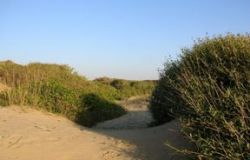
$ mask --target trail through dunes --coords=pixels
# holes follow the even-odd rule
[[[152,120],[149,113],[145,110],[143,111],[146,115],[141,114],[141,117],[147,118],[143,121],[136,118],[139,114],[133,116],[129,115],[132,110],[137,108],[129,109],[134,103],[138,104],[138,101],[129,101],[123,102],[126,106],[129,111],[128,115],[109,121],[102,123],[91,129],[80,126],[60,116],[44,112],[31,109],[27,107],[12,106],[0,108],[0,160],[161,160],[186,159],[182,156],[177,154],[165,145],[164,144],[166,141],[176,146],[182,147],[189,146],[186,140],[180,135],[178,123],[174,121],[161,126],[150,128],[145,128],[147,123]],[[144,102],[140,102],[141,106],[141,110],[145,109],[145,105]],[[134,119],[136,124],[131,124]]]

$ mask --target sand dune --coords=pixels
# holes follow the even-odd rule
[[[80,126],[60,116],[39,111],[24,107],[11,106],[9,107],[0,108],[0,159],[3,160],[71,160],[152,160],[181,159],[182,157],[177,155],[171,150],[167,148],[163,143],[167,141],[178,146],[188,146],[183,138],[179,133],[178,128],[178,123],[174,121],[161,126],[151,128],[131,129],[107,129],[95,128],[91,129]]]

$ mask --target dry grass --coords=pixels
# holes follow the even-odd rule
[[[9,91],[11,88],[4,84],[0,83],[0,92],[2,92]]]

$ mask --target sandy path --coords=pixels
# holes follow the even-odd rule
[[[10,107],[0,108],[0,160],[72,160],[157,160],[180,159],[182,157],[172,154],[174,153],[163,144],[167,141],[178,146],[186,146],[185,140],[181,136],[178,131],[178,124],[174,121],[158,127],[138,129],[102,129],[98,128],[90,129],[77,125],[62,117],[55,115],[26,108],[16,107]]]

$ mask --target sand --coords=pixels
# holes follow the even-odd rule
[[[140,125],[130,125],[132,120],[138,119],[138,116],[127,116],[128,120],[124,120],[124,117],[102,123],[91,129],[80,126],[58,115],[54,115],[49,113],[35,110],[28,107],[12,106],[8,107],[0,107],[0,160],[162,160],[185,159],[185,156],[179,155],[164,144],[166,141],[176,146],[183,147],[190,146],[179,132],[179,126],[176,120],[161,126],[149,128],[145,128],[145,124],[149,123],[149,119],[140,122]],[[115,127],[112,125],[117,125],[120,127]],[[149,113],[144,110],[145,114]],[[142,113],[142,118],[145,117]],[[132,106],[127,104],[127,106]]]

